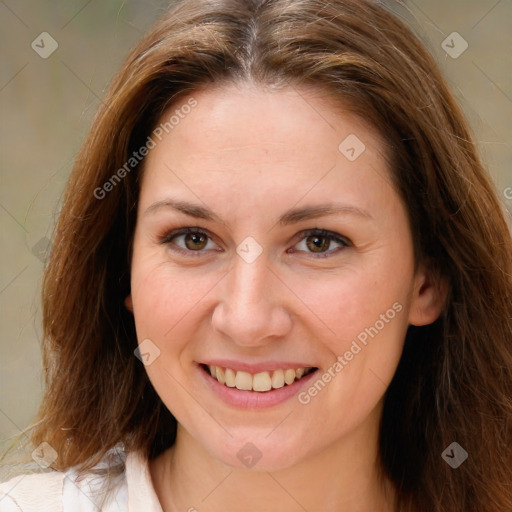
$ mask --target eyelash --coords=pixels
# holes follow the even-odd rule
[[[188,227],[171,231],[160,238],[160,243],[171,246],[173,251],[189,256],[196,257],[206,250],[202,249],[196,251],[180,248],[171,241],[177,237],[189,234],[196,234],[205,235],[210,242],[212,238],[207,230],[197,227]],[[325,238],[341,245],[340,249],[347,248],[353,245],[349,239],[334,232],[317,228],[302,231],[296,235],[297,241],[295,245],[312,236],[316,236],[320,238]],[[334,253],[340,252],[334,248],[325,252],[313,253],[315,252],[297,251],[313,255],[314,258],[325,258]]]

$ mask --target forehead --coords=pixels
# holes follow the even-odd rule
[[[197,199],[230,198],[231,202],[241,201],[248,206],[252,200],[270,200],[274,206],[279,194],[279,202],[296,201],[305,194],[312,199],[344,193],[344,198],[369,203],[376,200],[390,184],[390,177],[383,144],[376,132],[363,121],[317,91],[305,89],[287,88],[273,91],[252,85],[232,85],[200,90],[170,107],[161,118],[161,127],[172,117],[172,129],[164,131],[146,159],[140,200],[143,204],[168,187]],[[192,98],[195,104],[193,108],[183,108]]]

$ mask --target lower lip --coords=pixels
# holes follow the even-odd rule
[[[300,389],[313,379],[318,370],[312,372],[291,384],[278,389],[273,389],[267,392],[247,391],[228,387],[214,379],[202,366],[198,365],[198,370],[205,382],[214,393],[223,401],[228,404],[238,408],[249,409],[259,409],[272,407],[282,403],[299,393]]]

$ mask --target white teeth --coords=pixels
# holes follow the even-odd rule
[[[272,372],[264,371],[253,375],[245,371],[235,371],[229,368],[223,368],[212,365],[208,365],[208,369],[212,377],[217,379],[218,382],[232,388],[235,387],[240,390],[263,392],[281,388],[285,385],[291,385],[297,378],[297,380],[308,374],[312,368],[285,369],[279,369]]]
[[[220,367],[213,367],[216,368],[216,377],[218,381],[222,384],[226,383],[225,382],[225,374],[224,370]]]
[[[269,373],[266,371],[253,375],[252,389],[255,391],[262,392],[269,391],[272,387],[271,379]]]
[[[271,384],[273,388],[277,389],[283,387],[285,382],[284,378],[284,374],[283,370],[280,369],[273,372],[273,374]]]
[[[295,379],[296,375],[296,374],[295,370],[291,369],[287,369],[284,373],[284,377],[285,383],[289,385],[293,383]]]
[[[238,371],[236,374],[235,385],[237,389],[242,390],[252,390],[252,378],[251,374],[243,371]]]
[[[236,376],[234,371],[228,368],[225,371],[225,385],[229,387],[235,387],[235,378]]]

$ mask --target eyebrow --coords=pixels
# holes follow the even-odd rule
[[[298,207],[293,208],[287,211],[279,218],[278,223],[281,225],[288,225],[297,223],[302,221],[330,215],[341,214],[348,214],[358,216],[369,219],[374,219],[368,212],[355,206],[335,203]],[[205,220],[224,223],[220,217],[207,207],[186,201],[169,199],[165,199],[152,204],[145,210],[144,215],[154,212],[163,208],[169,208],[180,212],[188,216]]]

